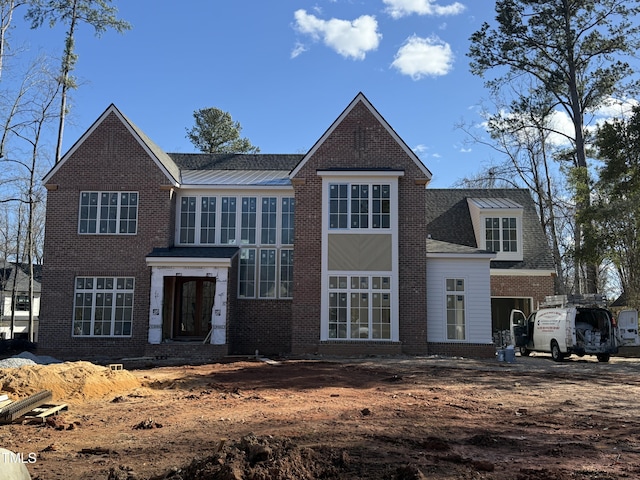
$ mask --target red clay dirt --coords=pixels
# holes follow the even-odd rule
[[[640,479],[640,360],[614,358],[608,365],[575,357],[559,364],[541,354],[509,363],[486,360],[427,358],[374,358],[354,360],[284,360],[274,363],[247,359],[197,366],[182,366],[123,371],[123,387],[115,380],[109,392],[76,394],[67,376],[68,395],[69,409],[39,424],[19,423],[0,426],[0,445],[24,456],[33,479],[217,479],[221,480],[362,479],[417,480],[421,479],[582,480]],[[131,376],[136,378],[139,386],[131,386]],[[97,371],[93,375],[119,375]]]

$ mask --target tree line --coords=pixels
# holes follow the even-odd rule
[[[497,154],[481,171],[459,181],[464,186],[516,186],[529,188],[537,205],[541,226],[552,249],[556,271],[556,293],[602,293],[613,280],[623,290],[631,307],[640,307],[639,249],[636,200],[640,192],[640,173],[634,167],[638,155],[633,142],[638,133],[637,109],[630,121],[631,106],[637,105],[638,79],[632,66],[640,43],[638,18],[640,3],[636,0],[496,0],[494,23],[485,22],[472,36],[469,54],[471,73],[484,78],[490,101],[483,108],[486,129],[480,135],[468,125],[461,125],[472,140],[491,146]],[[617,114],[604,123],[592,123],[599,111],[618,107]],[[570,129],[562,128],[563,119],[569,119]]]

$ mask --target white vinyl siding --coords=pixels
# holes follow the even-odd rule
[[[463,258],[427,258],[427,338],[429,342],[457,342],[487,344],[492,342],[491,327],[490,275],[489,260],[484,258],[478,260],[471,256]],[[451,293],[446,291],[446,279],[464,279],[465,340],[449,340],[447,333],[447,295]]]

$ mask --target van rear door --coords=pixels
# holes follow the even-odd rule
[[[516,347],[523,347],[527,345],[529,338],[528,331],[527,318],[523,311],[517,310],[512,310],[510,314],[510,331],[513,345]]]
[[[617,339],[618,337],[619,346],[640,346],[640,338],[638,334],[638,312],[635,310],[625,310],[620,312],[617,319],[618,331]]]

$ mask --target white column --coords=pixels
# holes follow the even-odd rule
[[[160,344],[162,341],[162,313],[163,295],[164,277],[163,273],[159,267],[152,267],[151,279],[150,298],[149,326],[148,335],[148,340],[149,344]]]
[[[212,315],[212,333],[210,341],[211,344],[222,345],[226,343],[226,320],[228,276],[228,268],[219,268],[216,277],[216,291]]]

